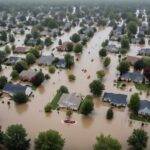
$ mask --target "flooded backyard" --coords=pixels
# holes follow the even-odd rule
[[[108,27],[104,29],[99,29],[95,34],[93,38],[89,41],[87,45],[84,49],[83,53],[80,57],[79,61],[76,61],[74,68],[70,71],[62,70],[58,70],[50,76],[50,80],[44,82],[34,93],[34,97],[31,97],[29,102],[25,104],[21,105],[17,105],[12,102],[9,108],[7,104],[9,97],[3,97],[4,103],[0,103],[0,124],[4,131],[9,125],[18,123],[19,124],[23,124],[26,129],[28,134],[32,141],[31,150],[35,149],[34,148],[34,140],[40,132],[50,129],[56,130],[60,132],[65,139],[65,143],[64,150],[92,150],[93,145],[95,141],[96,136],[99,136],[102,132],[105,136],[110,134],[113,137],[118,139],[122,145],[122,149],[125,150],[129,147],[128,146],[126,141],[132,132],[134,128],[140,128],[142,123],[134,120],[131,126],[130,122],[127,108],[119,110],[120,109],[114,109],[114,118],[111,122],[106,119],[106,113],[110,105],[102,103],[99,98],[94,99],[95,108],[93,112],[89,117],[85,117],[82,115],[74,112],[72,117],[76,122],[75,124],[71,125],[64,124],[62,121],[66,117],[66,113],[62,109],[59,113],[56,111],[51,112],[53,113],[47,114],[44,111],[44,107],[54,96],[61,85],[64,85],[68,87],[70,93],[73,92],[80,93],[84,96],[90,94],[89,85],[96,77],[96,71],[103,69],[103,64],[99,57],[98,53],[100,49],[101,43],[106,39],[108,39],[111,29],[112,28]],[[104,81],[105,86],[105,90],[115,92],[115,91],[126,94],[129,96],[133,93],[129,91],[128,86],[124,91],[114,87],[114,81],[116,78],[117,72],[116,68],[118,64],[118,55],[112,54],[108,54],[111,59],[111,64],[107,71]],[[79,27],[76,27],[69,32],[70,33],[65,33],[61,38],[63,42],[68,41],[70,36],[71,35],[79,30]],[[48,49],[44,49],[42,53],[45,54],[51,54],[53,48],[55,48],[58,43],[59,38],[57,38],[52,46]],[[73,82],[68,82],[68,73],[72,72],[76,76],[76,80]],[[11,69],[7,66],[1,74],[10,77]],[[136,50],[140,47],[131,46],[131,51],[128,53],[134,56],[137,52]],[[150,137],[150,126],[145,124],[144,128],[147,132]],[[61,57],[65,53],[60,53],[54,50],[54,55]],[[48,67],[40,67],[44,73],[48,73]],[[141,98],[149,100],[150,97],[146,97],[146,93],[142,93]],[[150,149],[150,141],[149,139],[147,150]],[[85,74],[81,69],[86,69],[87,71]],[[38,68],[34,64],[31,68]],[[133,86],[133,89],[136,93],[136,90]],[[87,77],[90,76],[90,79]]]

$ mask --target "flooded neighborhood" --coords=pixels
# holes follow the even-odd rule
[[[150,9],[150,2],[145,0],[143,3],[130,1],[122,2],[116,2],[108,0],[109,2],[98,1],[92,2],[72,2],[64,1],[60,2],[36,1],[14,3],[16,2],[1,2],[0,9],[0,149],[5,150],[91,150],[126,150],[130,149],[137,150],[150,149],[150,48]]]

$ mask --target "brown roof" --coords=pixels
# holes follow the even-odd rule
[[[38,72],[38,71],[30,69],[31,70],[25,70],[23,71],[19,74],[20,80],[25,81],[30,81],[28,82],[32,81],[32,80],[36,75]]]
[[[57,47],[56,47],[58,51],[67,51],[67,45],[73,43],[71,42],[64,42],[63,44]]]
[[[138,62],[136,61],[143,59],[141,57],[129,56],[127,56],[126,60],[133,65],[136,63],[134,62]]]
[[[14,52],[19,53],[26,53],[27,52],[27,48],[25,47],[16,47],[14,51]]]

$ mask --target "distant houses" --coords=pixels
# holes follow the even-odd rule
[[[125,107],[127,104],[127,95],[121,94],[111,93],[105,92],[102,98],[103,101],[105,102],[109,102],[111,105],[119,107]]]
[[[25,86],[18,84],[7,83],[4,87],[3,90],[3,92],[9,94],[11,96],[12,96],[17,93],[23,93],[27,95],[28,96],[30,96],[32,92],[32,89],[30,87],[26,86]]]
[[[60,99],[58,103],[59,107],[62,108],[67,108],[77,111],[79,108],[80,104],[82,100],[82,97],[80,95],[76,95],[76,93],[72,93],[70,94],[63,94]]]
[[[142,83],[143,82],[145,77],[144,76],[144,75],[139,72],[128,72],[126,73],[121,75],[120,79],[123,81],[131,82],[130,81],[137,83]]]

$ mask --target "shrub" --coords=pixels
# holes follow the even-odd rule
[[[3,89],[7,82],[7,78],[5,76],[1,76],[0,79],[0,89]]]
[[[71,74],[68,76],[69,81],[74,81],[76,79],[75,75]]]
[[[48,103],[45,107],[44,109],[46,113],[48,113],[52,111],[51,103]]]
[[[113,109],[111,108],[109,108],[106,115],[106,118],[110,120],[111,119],[113,118]]]
[[[55,74],[55,67],[51,65],[49,67],[49,73],[53,74],[54,72]]]
[[[15,70],[13,70],[11,74],[11,76],[13,80],[17,80],[19,77],[19,73]]]
[[[100,70],[96,72],[97,76],[97,78],[103,79],[105,76],[105,71],[104,70]]]

